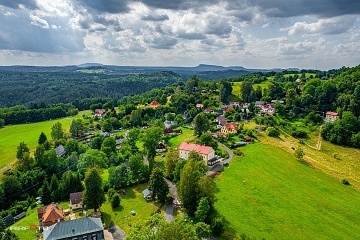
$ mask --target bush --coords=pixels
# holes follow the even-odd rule
[[[280,135],[280,131],[276,129],[273,127],[268,127],[266,131],[268,136],[273,137],[279,137]]]
[[[113,197],[114,194],[116,194],[116,191],[112,188],[110,188],[107,193],[109,200]]]
[[[304,138],[308,135],[307,134],[305,131],[301,130],[295,130],[290,134],[294,137],[299,138]]]
[[[110,202],[112,207],[112,208],[116,208],[120,206],[120,200],[121,202],[120,195],[117,193],[115,193],[111,198]]]
[[[349,187],[350,183],[348,180],[344,179],[342,180],[342,184],[347,185],[348,185]]]

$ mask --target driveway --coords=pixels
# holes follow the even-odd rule
[[[166,209],[165,214],[165,218],[167,222],[172,222],[174,219],[174,210],[175,206],[173,202],[169,204]]]
[[[124,240],[126,239],[126,235],[125,232],[120,229],[117,225],[112,225],[114,226],[109,227],[108,231],[111,233],[114,240]]]
[[[229,148],[225,145],[219,142],[218,141],[218,145],[225,149],[225,150],[228,154],[228,158],[223,160],[222,162],[216,164],[209,169],[206,173],[207,176],[211,176],[215,174],[217,173],[215,172],[219,172],[223,169],[223,165],[224,163],[228,163],[232,160],[233,156],[233,153],[230,148]]]

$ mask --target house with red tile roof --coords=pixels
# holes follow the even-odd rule
[[[338,119],[339,119],[339,114],[336,112],[329,111],[327,112],[326,113],[325,121],[328,122],[332,122]]]
[[[189,143],[185,142],[182,142],[179,147],[178,149],[179,151],[179,157],[183,159],[187,160],[191,151],[195,151],[196,152],[202,156],[204,161],[206,162],[215,157],[215,152],[213,148],[209,146],[202,145]]]
[[[159,104],[158,102],[154,100],[155,101],[153,101],[150,103],[150,107],[155,108],[159,107],[160,106],[160,102]]]
[[[220,131],[222,135],[235,134],[237,133],[238,129],[238,124],[234,122],[230,123],[228,123],[224,124],[224,125],[221,129]]]
[[[64,215],[62,207],[58,204],[54,203],[51,204],[38,209],[37,210],[39,220],[42,227],[49,226],[50,226],[58,222],[64,221]]]
[[[104,117],[106,113],[106,109],[95,109],[94,112],[93,117],[103,118]]]

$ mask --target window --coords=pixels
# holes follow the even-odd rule
[[[92,240],[97,240],[97,238],[96,234],[93,234],[92,236]]]

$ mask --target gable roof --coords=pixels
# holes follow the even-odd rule
[[[151,194],[151,191],[150,190],[146,188],[146,189],[142,191],[142,193],[144,196],[145,197]]]
[[[327,114],[326,115],[334,116],[338,116],[338,113],[330,111],[329,111],[325,113]]]
[[[14,224],[14,218],[11,214],[3,218],[2,219],[5,224],[6,228],[7,227],[13,224]]]
[[[182,142],[178,149],[180,150],[189,151],[195,151],[199,153],[200,154],[204,154],[206,155],[210,153],[213,148],[208,146],[195,144],[184,142]]]
[[[45,228],[43,234],[44,240],[50,240],[70,238],[76,236],[80,236],[82,235],[104,230],[102,223],[100,218],[94,218],[88,217],[84,218],[61,222],[59,222],[47,228]]]
[[[230,131],[233,130],[238,130],[238,124],[234,122],[230,123],[223,124],[225,125],[223,127],[227,128],[226,129]]]
[[[150,105],[155,106],[159,106],[160,104],[155,100],[151,102]]]
[[[65,152],[64,146],[63,145],[59,145],[59,146],[55,148],[55,151],[58,156],[62,156]]]
[[[51,222],[55,223],[56,222],[60,219],[64,219],[64,216],[62,207],[58,204],[53,203],[48,206],[47,206],[45,211],[42,217],[42,222],[44,223]]]
[[[70,193],[70,200],[71,204],[78,204],[82,202],[82,198],[83,194],[82,192],[77,192],[75,193]]]

